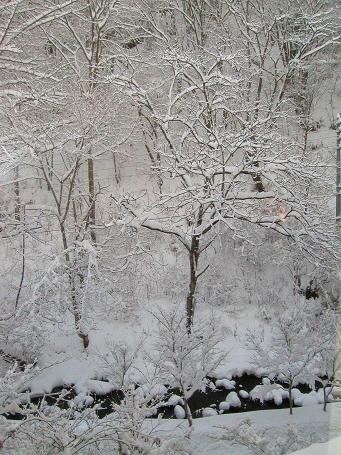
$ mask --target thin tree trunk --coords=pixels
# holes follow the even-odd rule
[[[89,200],[90,207],[89,211],[90,229],[90,234],[92,242],[96,244],[96,235],[94,231],[94,229],[96,222],[96,212],[95,195],[94,172],[94,163],[93,158],[89,158],[88,161],[88,178]]]
[[[324,385],[323,390],[324,400],[324,404],[323,411],[326,412],[327,408],[327,401],[328,399],[326,391],[326,387]]]
[[[114,152],[113,155],[114,171],[115,180],[118,185],[120,182],[120,174],[116,158],[116,154]]]
[[[15,309],[17,309],[19,302],[21,292],[24,279],[25,275],[25,242],[25,233],[23,230],[22,237],[22,262],[21,273],[21,277],[17,293],[16,298],[15,305]]]
[[[184,406],[186,418],[190,427],[192,427],[193,423],[192,413],[188,403],[188,400],[186,396],[186,389],[184,386],[184,385],[181,380],[180,383],[180,387],[182,394],[184,402]]]
[[[19,176],[19,168],[17,165],[15,168],[14,191],[15,197],[15,206],[14,210],[15,220],[19,222],[20,222],[21,218],[21,212],[20,214],[21,208],[21,199],[20,195]]]
[[[324,400],[324,404],[323,411],[326,412],[327,408],[327,406],[328,400],[333,388],[333,385],[329,385],[329,392],[327,392],[327,390],[328,384],[324,386],[323,387]]]

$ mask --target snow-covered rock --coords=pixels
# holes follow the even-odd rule
[[[300,393],[300,390],[296,388],[293,388],[291,394],[292,392],[292,397],[293,401],[296,406],[303,406],[303,395],[301,391]]]
[[[334,399],[341,399],[341,387],[340,387],[336,386],[338,387],[333,387],[333,389],[331,393]]]
[[[202,411],[202,416],[205,417],[209,417],[214,416],[218,414],[216,410],[208,407],[209,408],[204,408]]]
[[[227,394],[225,402],[227,402],[228,403],[230,408],[240,408],[241,406],[241,401],[236,392],[233,391]]]
[[[295,399],[301,397],[302,393],[299,389],[295,388],[293,388],[291,392],[292,396],[292,397],[295,401]]]
[[[107,382],[96,380],[88,380],[81,383],[75,384],[74,388],[77,394],[78,395],[82,394],[86,395],[90,393],[93,393],[99,395],[106,395],[113,391],[118,389],[118,387],[113,384]]]
[[[215,382],[216,387],[224,388],[227,390],[232,390],[234,389],[236,384],[234,380],[224,379],[220,379]]]
[[[269,383],[270,384],[264,384],[255,386],[250,393],[250,398],[254,401],[258,401],[263,404],[265,401],[274,401],[276,405],[281,405],[284,398],[287,398],[287,391],[285,391],[281,385],[277,384],[273,384]]]
[[[272,391],[273,399],[274,403],[278,406],[281,406],[283,402],[283,391],[280,389],[275,389]]]
[[[324,402],[324,395],[323,388],[319,388],[317,392],[317,399],[319,404],[323,404]],[[331,387],[326,387],[327,402],[333,402],[334,400],[333,394],[331,390]]]
[[[81,393],[74,398],[74,402],[75,406],[79,409],[90,406],[92,405],[94,401],[93,397]]]
[[[179,396],[175,394],[174,394],[170,396],[168,400],[165,404],[167,406],[175,406],[179,404],[179,405],[183,405],[184,404],[184,400]]]
[[[219,409],[222,411],[228,411],[230,408],[230,404],[228,402],[224,401],[219,404]]]
[[[294,404],[297,406],[311,406],[319,404],[319,398],[317,392],[313,391],[311,391],[311,392],[307,394],[301,393],[300,394],[296,394],[296,396],[294,399]]]
[[[144,389],[145,395],[148,395],[154,398],[157,397],[161,397],[167,394],[167,388],[162,384],[156,384],[151,386],[147,385],[143,385],[142,387],[143,391]]]
[[[183,407],[179,405],[176,405],[174,409],[174,414],[177,419],[183,419],[187,416],[186,415],[185,411]]]
[[[243,399],[245,399],[249,398],[249,394],[248,392],[244,390],[240,390],[238,393],[239,393],[239,396]]]

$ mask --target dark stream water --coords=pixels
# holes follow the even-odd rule
[[[194,418],[202,417],[202,409],[210,407],[219,411],[219,403],[225,401],[227,394],[231,391],[218,387],[213,390],[207,386],[205,391],[196,391],[189,400],[189,404]],[[32,398],[32,402],[38,406],[42,404],[51,406],[56,405],[64,409],[69,408],[69,402],[77,396],[73,386],[66,387],[57,387],[50,394],[39,397]],[[89,393],[93,400],[92,406],[96,406],[96,412],[101,419],[113,412],[113,403],[120,403],[124,396],[123,392],[115,390],[105,395],[98,395],[94,393]],[[278,407],[273,401],[266,401],[263,403],[247,398],[243,398],[239,397],[241,402],[241,407],[237,408],[232,408],[222,413],[235,413],[271,409],[289,408],[289,399],[283,399],[283,403]],[[236,383],[233,391],[237,392],[241,390],[249,392],[256,386],[262,384],[262,378],[248,374],[244,374],[241,376],[232,378]],[[174,418],[174,405],[162,405],[158,407],[158,412],[155,416],[162,414],[164,418]],[[164,401],[166,401],[172,394],[181,395],[178,389],[169,389]],[[301,384],[296,387],[303,393],[308,393],[311,389],[306,385]],[[24,417],[20,414],[4,414],[6,418],[17,419],[21,419]],[[215,382],[215,378],[208,378],[210,381]]]

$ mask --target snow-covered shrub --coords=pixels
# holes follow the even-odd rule
[[[218,348],[220,338],[216,331],[216,324],[214,318],[200,321],[195,321],[191,333],[188,333],[188,328],[182,311],[178,307],[167,312],[160,309],[152,314],[158,324],[158,332],[155,336],[154,353],[150,359],[154,365],[158,377],[162,378],[162,382],[169,384],[180,389],[184,403],[184,407],[190,427],[192,424],[192,416],[190,408],[188,404],[188,400],[195,391],[201,389],[206,386],[206,377],[211,374],[220,363],[222,359],[222,355]]]
[[[111,340],[106,342],[106,348],[105,353],[97,352],[100,359],[100,363],[99,368],[104,377],[108,379],[113,384],[119,388],[122,388],[130,382],[130,374],[132,374],[136,365],[137,357],[143,342],[142,340],[135,349],[130,347],[127,343],[120,342],[120,343]]]
[[[311,444],[313,437],[305,434],[296,426],[290,425],[284,431],[280,431],[276,428],[273,429],[257,425],[250,419],[245,419],[235,425],[231,428],[224,428],[222,433],[220,439],[230,441],[234,446],[247,448],[249,452],[255,455],[283,455],[307,446]]]
[[[11,368],[7,370],[4,376],[0,377],[0,413],[19,414],[26,415],[25,406],[28,401],[29,403],[29,393],[27,392],[29,388],[30,382],[34,376],[39,371],[32,365],[27,365],[24,369],[20,368],[15,363]],[[19,406],[23,404],[23,408]]]
[[[0,322],[0,349],[5,353],[16,358],[24,361],[33,363],[41,354],[49,339],[51,327],[47,321],[43,310],[37,311],[35,304],[30,302],[25,305],[9,320],[4,322]]]
[[[153,436],[153,434],[145,431],[144,426],[145,419],[156,414],[158,407],[162,402],[162,398],[153,396],[143,392],[141,388],[136,388],[132,386],[124,388],[124,397],[119,404],[113,404],[114,414],[118,424],[118,429],[117,433],[119,442],[120,454],[125,455],[132,455],[136,454],[147,455],[151,453],[153,449],[157,448],[160,444],[159,438]]]
[[[315,380],[314,370],[318,365],[319,357],[335,343],[335,334],[325,328],[323,310],[318,303],[314,303],[301,299],[277,310],[272,319],[271,326],[271,334],[266,338],[263,334],[249,333],[248,346],[254,351],[253,362],[256,367],[264,369],[271,377],[275,377],[288,386],[290,413],[292,413],[293,398],[292,393],[293,387],[299,383],[313,384]],[[276,401],[280,401],[279,395]]]

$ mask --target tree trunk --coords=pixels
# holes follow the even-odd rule
[[[289,387],[289,401],[290,415],[294,414],[293,413],[293,404],[292,389],[292,385],[290,382]]]
[[[190,428],[193,424],[193,419],[192,415],[188,402],[186,398],[184,398],[184,406],[187,420]]]
[[[95,195],[94,172],[94,162],[92,158],[88,158],[88,180],[89,198],[89,202],[90,206],[89,211],[90,236],[93,243],[96,243],[96,235],[94,231],[94,229],[96,222],[96,212]]]
[[[70,295],[75,324],[76,334],[81,338],[84,349],[88,348],[89,342],[88,335],[84,334],[81,328],[81,323],[82,315],[78,305],[76,292],[76,288],[75,281],[73,273],[73,268],[69,251],[68,250],[68,245],[64,223],[60,223],[60,228],[62,237],[63,247],[65,255],[65,260],[67,265],[68,271],[67,270],[70,289]]]
[[[21,202],[19,182],[19,167],[16,165],[15,172],[14,190],[15,196],[15,219],[19,224],[21,221]],[[15,309],[17,309],[19,302],[21,292],[25,274],[25,228],[26,227],[22,226],[22,246],[21,251],[22,249],[22,259],[21,276],[15,302]],[[25,212],[24,214],[24,220],[25,218]]]
[[[186,307],[186,316],[187,320],[186,324],[189,335],[191,332],[193,321],[195,305],[195,294],[198,280],[197,271],[200,252],[199,251],[199,245],[200,241],[198,236],[192,236],[191,246],[189,251],[190,271],[190,276],[189,291],[187,296]]]
[[[327,401],[328,399],[326,391],[326,387],[324,385],[323,389],[324,401],[323,411],[326,412],[327,406]]]
[[[113,152],[113,156],[114,172],[115,180],[118,185],[120,182],[120,174],[116,158],[116,154],[117,153]]]
[[[14,210],[15,220],[19,222],[20,222],[21,218],[21,200],[20,196],[19,177],[19,168],[17,165],[15,168],[14,193],[15,195],[15,206]]]

